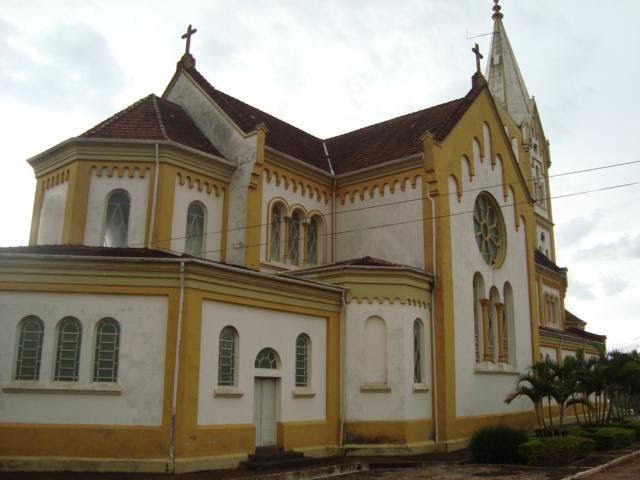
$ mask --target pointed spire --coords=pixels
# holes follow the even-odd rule
[[[494,14],[492,15],[492,19],[495,20],[500,20],[503,18],[503,14],[500,12],[501,8],[499,4],[499,0],[494,0],[494,4],[493,8]]]
[[[518,126],[529,120],[533,109],[533,102],[528,92],[504,27],[502,20],[504,16],[501,11],[499,0],[493,0],[493,13],[492,17],[494,24],[492,39],[487,61],[486,76],[490,90],[494,98],[509,114]]]

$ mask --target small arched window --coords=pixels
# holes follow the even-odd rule
[[[514,331],[515,325],[513,291],[511,285],[507,282],[504,287],[504,304],[503,327],[503,347],[505,362],[508,363],[513,363],[514,356],[513,353],[512,344],[514,340]]]
[[[113,383],[117,382],[119,358],[119,353],[120,327],[117,321],[112,318],[106,318],[99,321],[96,330],[96,336],[94,356],[93,382],[109,382]]]
[[[413,326],[413,348],[414,384],[424,384],[424,330],[422,321],[419,319],[415,319]]]
[[[82,330],[80,322],[76,318],[68,317],[61,320],[58,327],[57,338],[57,345],[55,366],[54,381],[78,381]]]
[[[270,234],[269,238],[270,248],[270,261],[281,261],[282,229],[282,223],[283,217],[282,206],[279,204],[274,204],[271,211],[270,228]]]
[[[288,249],[290,262],[294,265],[300,265],[300,249],[301,227],[301,217],[299,211],[294,211],[290,219],[288,237]]]
[[[488,324],[488,349],[490,360],[495,362],[498,351],[498,312],[497,305],[500,301],[498,290],[494,287],[492,287],[490,293],[489,299]]]
[[[268,369],[278,369],[278,356],[276,352],[271,348],[265,348],[260,351],[256,357],[254,364],[255,368]]]
[[[194,201],[189,204],[187,212],[187,217],[185,243],[185,252],[190,255],[195,256],[203,256],[205,227],[206,209],[200,202]]]
[[[473,301],[474,323],[474,334],[475,356],[475,361],[479,363],[482,359],[482,353],[481,349],[482,341],[481,337],[483,317],[481,303],[479,301],[485,297],[484,288],[484,281],[482,275],[478,272],[474,275],[473,282]]]
[[[238,334],[235,328],[230,326],[226,326],[221,330],[219,338],[218,374],[218,386],[237,386],[237,371],[236,367],[237,363],[238,339]]]
[[[37,381],[39,377],[43,338],[44,332],[44,325],[40,318],[33,316],[27,316],[20,321],[19,328],[19,336],[18,353],[15,374],[15,380],[32,380]]]
[[[307,262],[311,264],[319,264],[319,243],[320,225],[320,221],[317,216],[313,216],[310,221],[308,227],[306,242],[306,254]]]
[[[103,246],[110,247],[126,247],[128,244],[128,230],[130,206],[130,197],[125,191],[117,190],[108,195],[105,218]]]
[[[309,337],[305,334],[300,334],[296,340],[296,354],[295,377],[295,383],[296,387],[309,387],[309,373],[310,351],[311,343]]]

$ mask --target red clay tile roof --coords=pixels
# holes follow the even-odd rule
[[[465,97],[405,115],[338,136],[326,140],[333,168],[336,174],[345,173],[405,157],[422,152],[421,136],[427,131],[433,133],[437,141],[442,141],[455,125],[482,89],[473,87]]]
[[[336,174],[346,173],[422,152],[420,138],[427,130],[434,134],[436,141],[443,140],[482,90],[482,86],[473,87],[465,97],[334,137],[324,141],[214,88],[193,66],[184,68],[179,61],[178,69],[182,68],[236,124],[245,133],[253,131],[259,123],[264,123],[269,131],[266,137],[267,146],[328,172],[330,168],[325,153],[323,143],[325,143],[331,160],[331,166]]]
[[[345,260],[334,263],[328,266],[364,266],[387,267],[406,267],[406,265],[391,262],[381,259],[369,256],[365,256],[358,258]]]
[[[555,263],[540,251],[536,249],[535,252],[535,263],[548,269],[554,272],[562,275],[566,275],[568,269],[561,267],[557,266]]]
[[[565,309],[565,325],[568,327],[574,327],[579,328],[583,331],[587,322],[586,322],[575,315],[571,312]]]
[[[112,116],[81,135],[81,137],[94,138],[151,140],[170,140],[202,151],[211,154],[222,157],[221,153],[211,144],[194,123],[181,106],[151,94]]]
[[[598,341],[602,342],[606,340],[606,335],[601,335],[590,332],[579,328],[574,327],[570,327],[565,330],[569,333],[590,340]]]
[[[274,149],[310,164],[326,172],[330,172],[329,164],[324,152],[323,141],[316,137],[275,117],[218,90],[213,87],[194,67],[184,69],[188,74],[231,119],[245,134],[255,130],[257,125],[262,123],[267,127],[266,144]]]
[[[162,250],[143,248],[118,248],[97,246],[75,245],[52,244],[50,245],[38,245],[7,247],[0,247],[0,254],[6,253],[13,254],[55,255],[72,256],[89,256],[112,257],[135,257],[158,258],[174,258],[189,257],[186,255],[176,254]]]

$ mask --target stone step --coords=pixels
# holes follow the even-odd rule
[[[305,458],[303,453],[290,450],[284,450],[284,448],[279,446],[269,447],[257,447],[254,454],[249,454],[247,460],[239,463],[241,467],[251,470],[263,470],[279,468],[285,468],[294,466],[298,466],[311,463],[314,460]]]

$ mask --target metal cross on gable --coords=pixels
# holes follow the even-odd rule
[[[197,32],[197,29],[192,29],[191,23],[188,27],[187,32],[182,35],[181,37],[182,39],[186,39],[186,44],[185,55],[188,55],[189,53],[190,48],[191,36]]]
[[[476,57],[476,63],[477,73],[481,73],[481,69],[480,60],[483,59],[483,55],[480,53],[479,46],[476,42],[475,46],[472,50]]]

